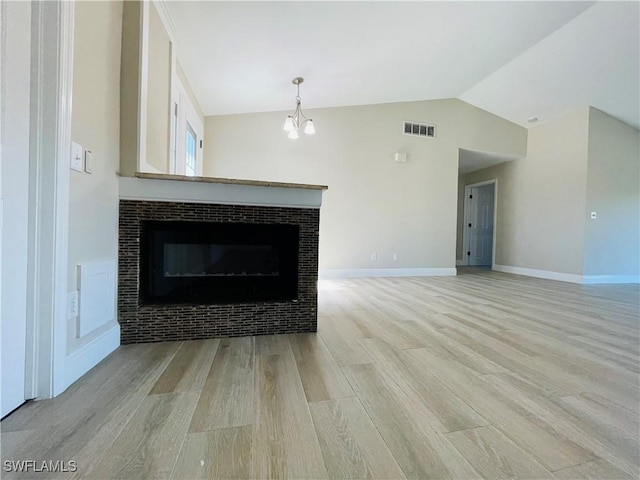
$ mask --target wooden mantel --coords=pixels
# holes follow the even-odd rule
[[[136,172],[134,177],[120,177],[120,199],[127,200],[135,200],[201,203],[312,208],[320,208],[322,201],[322,193],[329,187],[322,185],[316,185],[237,179],[206,177],[195,177],[176,175]]]
[[[326,190],[329,188],[323,185],[305,184],[278,182],[252,180],[236,179],[215,177],[191,176],[136,172],[134,177],[138,178],[162,180],[170,180],[196,182],[226,184],[243,185],[267,187],[292,188],[319,190]]]

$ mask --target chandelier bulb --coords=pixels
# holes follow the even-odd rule
[[[304,133],[310,135],[316,134],[315,133],[315,128],[312,119],[309,119],[306,123],[304,130]]]
[[[290,115],[286,118],[283,129],[288,132],[289,132],[295,129],[293,119],[291,115]]]
[[[297,139],[299,136],[297,130],[293,129],[289,132],[288,137],[290,139]]]

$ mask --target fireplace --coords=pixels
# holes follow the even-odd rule
[[[157,221],[142,221],[140,272],[140,291],[142,304],[228,304],[261,301],[297,301],[299,225],[286,224],[256,224],[209,222]]]
[[[118,316],[122,344],[237,336],[313,332],[317,330],[317,288],[319,220],[323,186],[303,185],[196,177],[175,177],[164,175],[136,174],[137,178],[120,177],[118,300]]]

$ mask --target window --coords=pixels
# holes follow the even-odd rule
[[[191,126],[188,121],[186,124],[186,152],[185,175],[190,176],[197,176],[197,167],[196,163],[197,151],[197,135]]]
[[[202,146],[203,130],[203,123],[196,111],[179,78],[175,75],[172,93],[171,128],[170,149],[170,172],[177,175],[194,176],[201,176],[203,172],[202,158],[203,152]]]
[[[178,142],[178,104],[174,102],[173,107],[173,112],[171,122],[171,160],[170,173],[175,174],[178,172],[177,150]]]

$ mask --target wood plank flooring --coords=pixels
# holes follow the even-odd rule
[[[3,478],[160,478],[164,479],[247,478],[307,478],[454,479],[479,478],[636,479],[640,477],[639,292],[638,285],[582,286],[469,268],[456,277],[335,280],[320,282],[318,333],[123,346],[57,398],[27,404],[0,423]],[[76,461],[78,471],[57,473],[7,472],[5,461]]]

